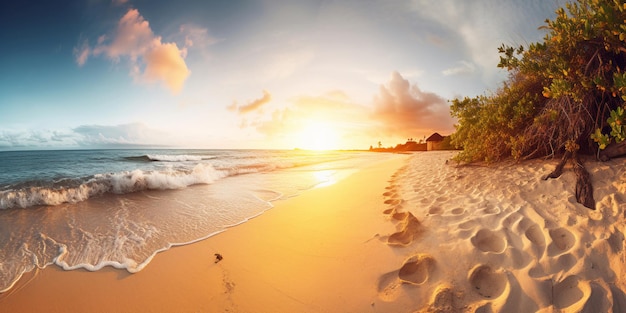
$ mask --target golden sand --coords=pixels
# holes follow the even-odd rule
[[[448,161],[453,152],[424,152],[374,164],[332,185],[308,191],[297,197],[275,202],[275,208],[252,220],[206,240],[159,253],[145,269],[135,274],[111,268],[95,272],[62,270],[55,266],[26,275],[8,292],[0,296],[0,311],[15,312],[609,312],[626,312],[626,253],[623,248],[626,226],[626,160],[615,160],[605,163],[588,162],[597,210],[588,210],[573,199],[575,177],[569,170],[560,179],[544,181],[540,178],[553,169],[558,161],[534,161],[521,164],[504,164],[487,167],[459,167]],[[221,254],[223,259],[215,264],[215,253]]]

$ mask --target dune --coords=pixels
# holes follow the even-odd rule
[[[0,296],[0,307],[9,312],[31,311],[62,312],[67,311],[118,312],[555,312],[626,312],[626,253],[623,248],[626,226],[626,160],[617,159],[602,163],[586,163],[594,187],[595,211],[576,203],[574,192],[575,176],[568,168],[560,179],[543,181],[542,177],[553,170],[559,160],[500,164],[489,166],[458,166],[450,160],[455,152],[421,152],[410,155],[399,155],[392,160],[371,165],[332,185],[314,189],[299,196],[275,202],[275,207],[258,217],[205,240],[159,253],[145,269],[135,275],[109,268],[96,272],[62,270],[54,266],[24,276],[12,290]],[[215,264],[215,253],[220,253],[224,258]]]

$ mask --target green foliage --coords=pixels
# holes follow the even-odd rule
[[[625,117],[624,114],[624,110],[620,107],[616,108],[618,109],[610,111],[610,116],[607,121],[607,122],[611,128],[611,132],[610,135],[618,142],[622,142],[626,137],[626,127],[623,126]]]
[[[451,112],[459,121],[452,143],[465,149],[457,158],[463,161],[496,161],[506,157],[523,158],[547,156],[570,149],[592,151],[594,141],[603,149],[611,140],[620,141],[626,139],[623,108],[626,96],[626,6],[622,0],[578,0],[558,9],[554,20],[547,20],[543,28],[548,31],[542,42],[532,43],[526,49],[522,46],[515,48],[503,45],[497,49],[501,53],[499,67],[508,70],[510,76],[500,89],[491,95],[452,101]],[[612,130],[609,136],[599,130],[609,125]]]
[[[598,128],[591,136],[592,139],[599,145],[599,149],[604,150],[609,143],[610,143],[610,139],[607,135],[602,133],[600,129]]]
[[[451,142],[451,137],[446,135],[440,145],[440,149],[443,150],[455,150],[456,148]]]
[[[624,141],[626,138],[626,127],[623,125],[626,121],[626,115],[622,107],[618,107],[617,109],[610,111],[610,116],[607,120],[607,124],[611,127],[610,137],[607,135],[602,133],[600,129],[596,129],[595,133],[590,136],[594,141],[598,143],[600,150],[605,149],[607,145],[611,142],[611,139],[613,139],[618,143]]]
[[[499,160],[515,147],[516,136],[526,127],[530,118],[535,115],[540,104],[546,101],[540,96],[541,84],[530,77],[517,76],[491,96],[481,96],[473,98],[458,99],[452,100],[451,112],[459,121],[456,132],[451,136],[451,143],[458,147],[463,147],[463,151],[457,156],[458,160],[467,162],[476,161],[494,162]]]

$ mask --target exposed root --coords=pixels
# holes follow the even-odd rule
[[[576,174],[576,180],[575,193],[577,202],[582,204],[589,209],[595,210],[595,201],[593,197],[593,190],[589,174],[579,157],[575,152],[566,151],[562,159],[553,172],[552,172],[542,179],[546,180],[550,178],[559,178],[563,172],[563,168],[568,160],[572,160],[574,173]]]
[[[577,202],[582,204],[586,207],[590,209],[595,210],[595,201],[593,197],[593,189],[588,171],[585,168],[583,164],[576,154],[573,159],[574,162],[574,166],[573,168],[577,178],[576,182],[575,193]]]

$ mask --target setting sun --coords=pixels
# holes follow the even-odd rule
[[[334,150],[339,148],[339,135],[337,130],[331,125],[324,122],[312,121],[307,123],[296,137],[298,141],[298,147],[309,150]]]

